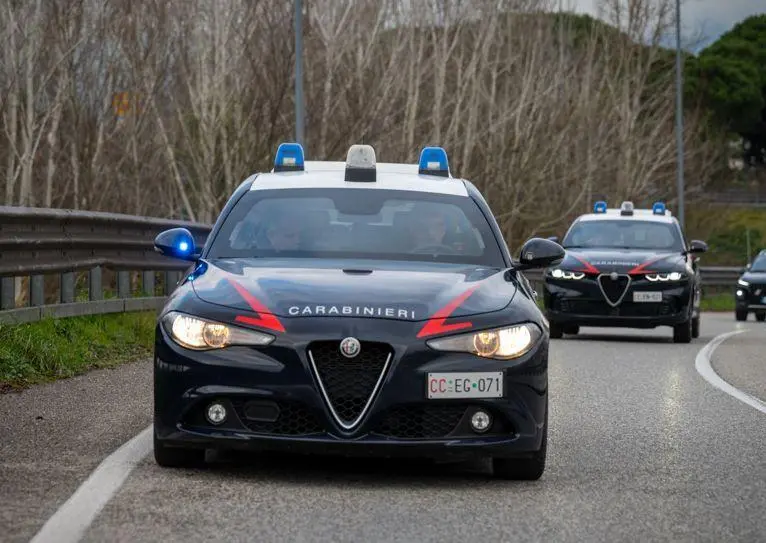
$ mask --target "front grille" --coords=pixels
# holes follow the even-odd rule
[[[612,307],[603,301],[597,300],[564,300],[558,301],[557,306],[560,311],[580,315],[603,316],[644,317],[648,317],[669,315],[680,311],[678,300],[666,300],[660,303],[642,303],[624,302],[617,307]]]
[[[447,403],[445,404],[407,404],[394,407],[385,413],[381,420],[371,432],[385,437],[400,439],[434,439],[476,437],[484,437],[502,435],[509,435],[513,433],[513,426],[503,415],[486,406],[469,405],[461,403]],[[470,427],[470,417],[476,409],[488,410],[492,418],[492,423],[489,429],[483,433],[477,433]]]
[[[630,277],[626,275],[618,275],[614,279],[609,275],[599,275],[598,281],[605,299],[613,305],[617,305],[623,297],[630,283]]]
[[[308,350],[318,378],[326,394],[326,399],[341,424],[350,425],[361,416],[382,374],[386,370],[387,362],[392,353],[390,346],[382,343],[362,342],[359,354],[353,358],[347,358],[341,354],[338,341],[324,341],[311,343]]]
[[[273,402],[277,408],[276,420],[270,421],[249,419],[254,410],[253,405],[256,401],[249,402],[241,399],[232,401],[239,419],[251,432],[276,435],[287,435],[294,436],[315,434],[323,432],[323,428],[315,416],[304,406],[298,403],[285,401]]]
[[[393,409],[387,414],[374,433],[390,437],[404,439],[428,439],[441,438],[450,434],[460,422],[466,410],[465,405],[436,405],[432,406],[400,406]]]

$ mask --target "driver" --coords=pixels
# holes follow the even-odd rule
[[[411,225],[410,232],[416,249],[425,247],[444,246],[444,239],[447,232],[447,220],[443,213],[433,208],[425,208],[427,209],[415,211],[416,217]]]
[[[291,213],[281,213],[274,218],[268,225],[265,231],[266,244],[268,248],[278,251],[284,251],[297,250],[300,246],[301,239],[303,231],[300,220]]]

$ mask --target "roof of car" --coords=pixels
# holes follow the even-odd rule
[[[658,215],[653,213],[651,209],[635,209],[632,215],[622,215],[619,209],[609,209],[604,213],[592,213],[581,215],[577,220],[587,222],[609,220],[620,220],[629,221],[634,220],[649,221],[668,224],[672,224],[675,218],[671,215]]]
[[[251,190],[299,189],[307,188],[348,188],[364,190],[396,190],[421,192],[468,197],[468,190],[463,180],[458,178],[418,174],[418,164],[376,163],[376,181],[345,181],[346,162],[305,161],[305,171],[270,172],[258,174],[251,186]]]

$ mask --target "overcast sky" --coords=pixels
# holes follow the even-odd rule
[[[683,34],[696,34],[701,31],[707,38],[709,43],[728,30],[736,23],[751,15],[760,14],[766,14],[766,0],[682,0],[682,22],[684,29]],[[596,15],[594,6],[598,4],[598,0],[565,0],[565,5],[568,4],[577,11],[590,13]]]

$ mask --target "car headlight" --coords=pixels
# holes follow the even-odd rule
[[[553,278],[560,279],[564,279],[579,280],[583,278],[585,274],[581,272],[562,270],[557,268],[557,269],[552,270],[551,275]]]
[[[747,287],[751,284],[747,281],[742,279],[739,279],[737,283],[740,286]]]
[[[274,340],[274,336],[253,330],[249,330],[176,312],[171,312],[163,317],[162,322],[165,329],[174,341],[186,348],[196,350],[204,350],[219,349],[231,346],[262,346],[270,344]]]
[[[673,281],[677,281],[681,280],[684,276],[681,272],[671,272],[669,273],[646,274],[646,279],[653,282],[659,281],[662,282]]]
[[[464,352],[487,358],[506,360],[516,358],[528,352],[538,341],[542,333],[536,325],[528,323],[513,326],[429,340],[426,345],[438,351]]]

